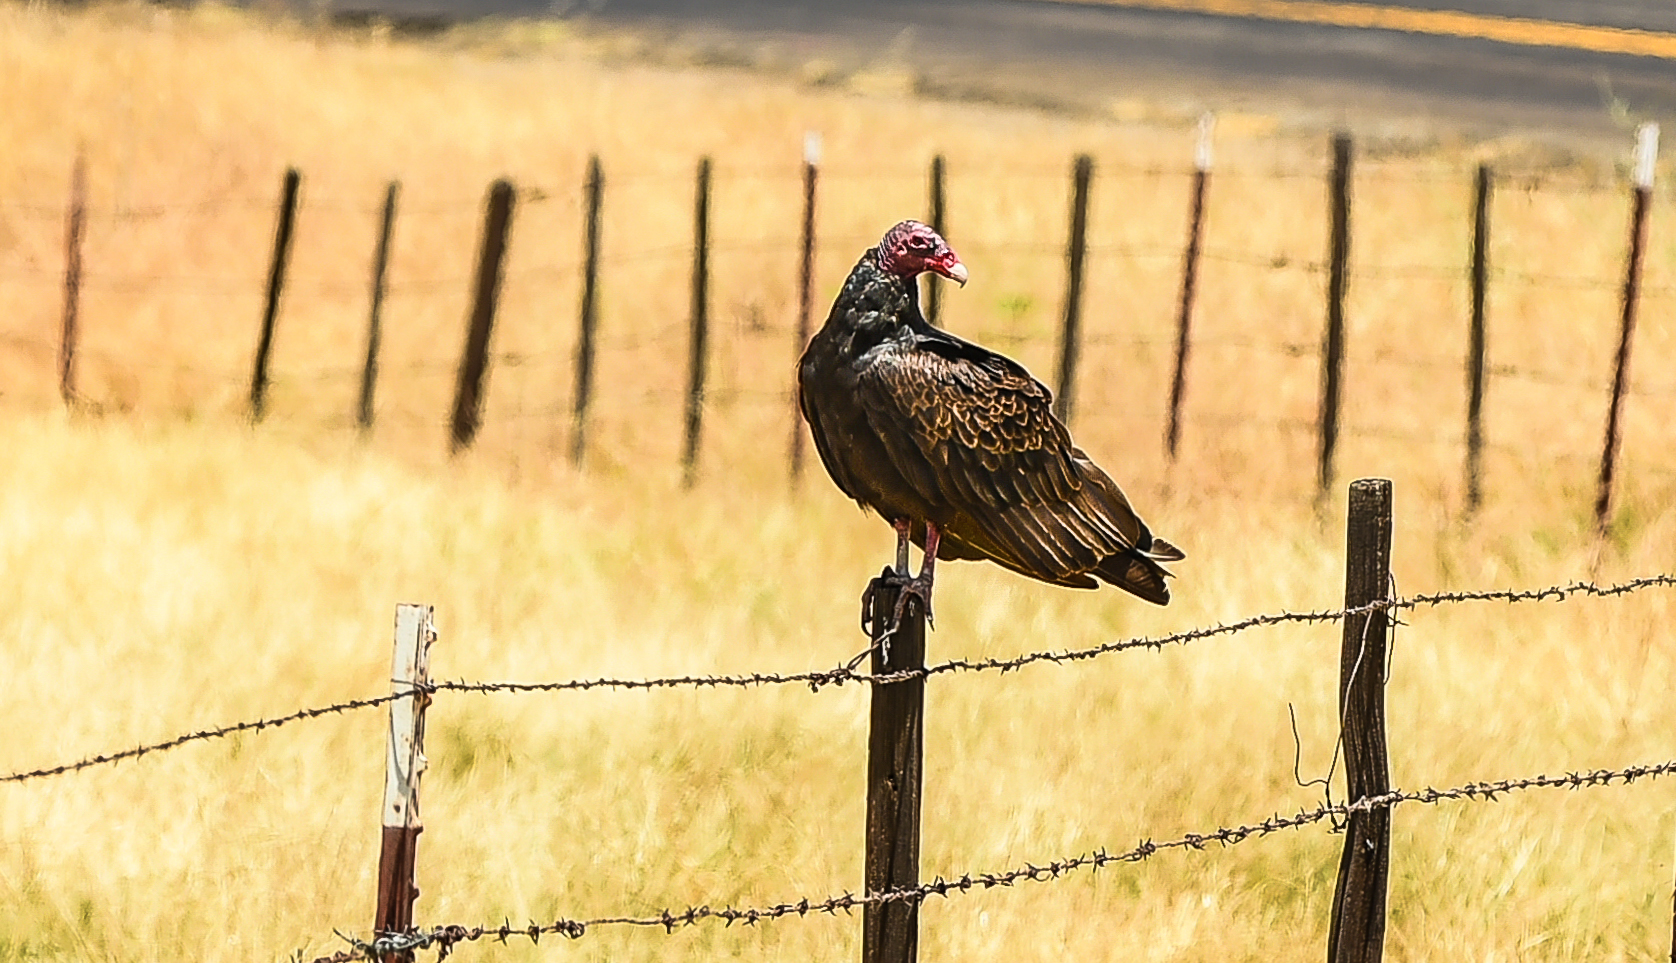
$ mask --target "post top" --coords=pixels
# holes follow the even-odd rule
[[[1195,152],[1195,166],[1198,171],[1208,171],[1212,165],[1212,137],[1215,125],[1215,114],[1210,112],[1206,112],[1200,116],[1197,126],[1197,140]]]
[[[1388,503],[1391,499],[1393,485],[1391,479],[1374,477],[1357,479],[1349,484],[1348,490],[1349,498],[1353,501],[1364,501],[1369,499]]]
[[[1634,183],[1637,188],[1648,189],[1652,188],[1654,177],[1654,168],[1658,153],[1659,127],[1658,123],[1648,122],[1638,126],[1634,163]]]

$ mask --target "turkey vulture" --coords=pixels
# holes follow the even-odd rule
[[[1052,393],[1018,363],[930,325],[919,312],[917,276],[929,270],[964,285],[969,272],[941,236],[925,224],[909,220],[895,225],[855,264],[826,320],[801,357],[798,373],[799,405],[827,471],[843,492],[894,525],[904,570],[908,540],[925,549],[920,575],[905,581],[901,598],[920,597],[928,616],[935,559],[991,560],[1018,573],[1056,585],[1096,589],[1098,578],[1161,606],[1170,600],[1162,563],[1182,560],[1183,552],[1150,532],[1117,484],[1073,443],[1065,426],[1051,412]]]

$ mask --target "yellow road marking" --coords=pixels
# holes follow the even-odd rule
[[[1676,34],[1642,30],[1441,11],[1331,3],[1318,0],[1062,0],[1086,5],[1205,14],[1368,29],[1378,29],[1486,40],[1512,44],[1557,47],[1604,53],[1676,59]]]

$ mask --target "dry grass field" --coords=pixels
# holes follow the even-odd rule
[[[1219,133],[1184,451],[1171,471],[1160,445],[1192,138],[1189,127],[917,101],[895,65],[820,85],[707,66],[646,65],[613,41],[528,25],[485,25],[413,42],[228,12],[119,6],[66,12],[0,5],[0,466],[0,775],[199,729],[385,691],[394,604],[438,606],[437,677],[527,680],[828,668],[861,649],[855,599],[892,540],[817,476],[787,491],[800,145],[805,129],[824,134],[817,301],[822,308],[858,252],[896,218],[922,213],[926,161],[949,157],[950,236],[974,280],[946,297],[947,324],[1052,372],[1071,155],[1096,157],[1085,362],[1073,429],[1188,557],[1169,608],[1031,584],[987,565],[941,569],[932,660],[1075,647],[1341,601],[1342,490],[1319,520],[1310,505],[1322,279],[1324,135],[1256,117],[1225,118]],[[1596,564],[1590,515],[1628,200],[1609,175],[1571,168],[1502,184],[1496,197],[1491,355],[1509,371],[1490,385],[1486,507],[1469,523],[1460,517],[1466,218],[1471,165],[1519,148],[1441,140],[1423,150],[1378,149],[1359,162],[1342,475],[1395,479],[1399,591],[1524,587],[1667,572],[1676,546],[1673,287],[1668,191],[1655,212],[1617,523]],[[542,920],[827,896],[860,886],[865,692],[778,689],[439,697],[431,715],[416,917],[424,924]],[[372,915],[383,717],[367,710],[0,789],[0,960],[271,960],[338,950],[333,927],[364,931]],[[1321,789],[1297,785],[1289,706],[1296,708],[1304,779],[1327,773],[1335,732],[1337,627],[1277,628],[1062,667],[940,677],[928,689],[924,875],[997,870],[1314,807]],[[1389,701],[1393,783],[1405,789],[1676,758],[1669,591],[1617,599],[1414,611],[1397,636]],[[1676,821],[1672,784],[1653,783],[1396,810],[1389,949],[1400,960],[1647,960],[1667,955]],[[1321,956],[1341,839],[1320,828],[925,905],[921,917],[927,959],[1297,960]],[[462,959],[836,959],[858,954],[859,917],[676,932],[599,928],[577,943],[463,947]],[[521,187],[482,440],[450,462],[442,435],[484,189],[503,174]],[[692,168],[704,152],[716,159],[713,387],[697,488],[678,487]],[[600,390],[585,468],[567,466],[583,166],[594,151],[606,167]],[[272,415],[255,430],[241,420],[278,182],[289,163],[305,174],[292,277],[278,330]],[[55,374],[64,196],[75,151],[86,151],[91,189],[80,413],[58,411]],[[376,432],[361,441],[350,426],[378,201],[388,178],[402,180]]]

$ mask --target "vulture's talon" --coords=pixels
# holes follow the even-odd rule
[[[882,642],[894,635],[902,623],[909,598],[917,599],[925,613],[927,624],[934,628],[931,604],[932,580],[923,574],[917,577],[907,577],[888,567],[879,576],[869,582],[862,596],[861,626],[865,634]],[[897,588],[899,593],[888,623],[880,627],[878,620],[882,614],[878,607],[880,591],[888,587]]]
[[[931,602],[932,580],[924,575],[903,580],[899,575],[897,583],[900,587],[900,592],[894,609],[892,630],[901,625],[908,601],[912,599],[918,599],[924,612],[927,625],[934,629],[934,618]]]

